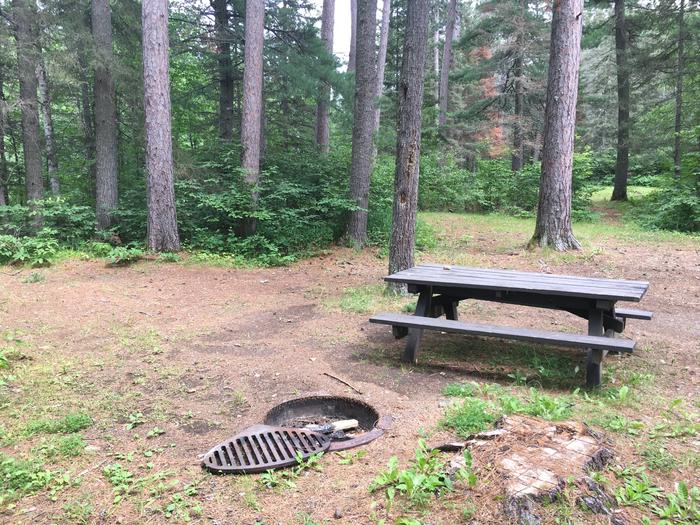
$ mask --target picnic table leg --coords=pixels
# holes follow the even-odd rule
[[[448,302],[444,304],[445,315],[448,320],[458,320],[458,312],[457,308],[459,303],[458,301],[451,301],[453,302]]]
[[[589,388],[599,387],[601,382],[602,368],[602,363],[604,355],[604,351],[600,349],[588,349],[587,363],[586,386]],[[605,332],[603,324],[603,310],[596,308],[591,308],[588,320],[588,335],[603,336]]]
[[[420,341],[423,333],[423,329],[417,328],[409,328],[406,347],[402,359],[404,362],[417,363],[417,359]],[[431,311],[432,287],[426,287],[421,289],[415,312],[415,316],[429,317]]]

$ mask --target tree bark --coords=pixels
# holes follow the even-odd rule
[[[351,36],[347,71],[355,73],[356,67],[357,41],[357,24],[358,8],[357,4],[358,0],[350,0],[351,13],[351,25],[350,30]]]
[[[440,75],[439,46],[439,30],[436,26],[433,36],[433,62],[435,81],[435,90],[434,94],[436,106],[437,106],[439,111],[439,91],[440,93],[439,84]]]
[[[40,57],[36,72],[38,85],[39,103],[41,109],[47,161],[47,167],[49,182],[52,194],[57,197],[60,193],[60,185],[58,177],[58,166],[53,127],[53,123],[51,111],[51,98],[48,78],[43,60]]]
[[[83,130],[83,140],[88,168],[89,183],[88,185],[91,196],[96,199],[96,177],[94,115],[90,98],[90,82],[88,76],[88,67],[84,49],[80,46],[77,51],[78,72],[80,85],[80,96],[78,100]]]
[[[415,0],[408,3],[405,39],[398,93],[399,101],[394,198],[390,247],[389,270],[390,274],[412,267],[414,263],[415,237],[418,193],[421,134],[421,122],[425,67],[427,47],[429,12],[429,0]],[[402,285],[389,288],[396,292],[402,292]]]
[[[227,0],[210,0],[214,10],[218,71],[219,93],[219,137],[225,142],[231,142],[233,138],[234,120],[234,113],[233,86],[234,82],[229,31],[229,15],[227,5]]]
[[[573,234],[571,223],[572,172],[581,40],[583,20],[583,0],[554,0],[552,15],[552,25],[545,114],[544,137],[538,211],[535,232],[530,245],[548,246],[560,251],[581,248]]]
[[[108,0],[92,0],[92,30],[96,54],[94,72],[95,129],[96,191],[96,212],[98,229],[107,230],[113,225],[113,215],[118,203],[118,155],[117,132],[116,93],[112,72],[114,63],[110,6]]]
[[[5,152],[5,132],[7,108],[4,92],[4,63],[0,62],[0,206],[7,205],[9,204],[7,185],[8,179],[8,173]]]
[[[524,89],[523,76],[524,48],[525,42],[524,33],[526,20],[527,0],[520,0],[520,17],[518,25],[513,73],[514,75],[514,112],[513,141],[513,151],[511,161],[511,167],[512,171],[520,171],[523,166],[524,152],[523,129],[522,121],[523,119],[523,109]]]
[[[381,98],[383,93],[384,85],[385,70],[389,31],[391,6],[391,0],[383,0],[382,16],[380,30],[380,40],[377,59],[377,80],[376,93],[377,99]],[[375,135],[379,130],[380,124],[381,110],[378,100],[375,112],[374,129]]]
[[[317,102],[316,115],[316,144],[320,151],[324,153],[329,153],[329,135],[330,137],[329,122],[330,88],[328,82],[322,79],[321,81],[319,97]],[[331,55],[333,54],[333,37],[335,4],[335,0],[324,0],[322,11],[321,39],[327,52]]]
[[[142,6],[143,57],[144,69],[144,94],[148,215],[147,226],[147,244],[149,249],[155,251],[179,251],[180,244],[177,226],[172,154],[171,113],[169,74],[168,0],[143,0]]]
[[[36,68],[38,63],[38,49],[37,45],[38,33],[35,23],[37,18],[36,7],[32,0],[12,0],[13,14],[13,19],[15,26],[15,37],[17,42],[18,70],[20,89],[20,102],[22,118],[22,130],[27,201],[31,203],[42,199],[44,190],[42,175],[40,137],[38,109]],[[40,229],[42,222],[41,218],[37,216],[33,223],[34,229]]]
[[[377,76],[375,49],[376,15],[377,0],[358,0],[357,17],[357,44],[356,71],[351,169],[349,190],[350,198],[360,209],[350,212],[347,228],[347,238],[358,247],[365,246],[367,239],[368,202],[371,175],[373,163],[373,137]]]
[[[680,178],[681,172],[681,159],[682,153],[681,142],[682,120],[683,86],[683,81],[685,65],[684,49],[685,33],[685,0],[680,0],[680,4],[678,16],[678,32],[677,55],[675,104],[674,146],[674,178]]]
[[[630,95],[629,72],[627,64],[627,29],[625,19],[625,7],[624,0],[615,0],[614,10],[615,14],[615,33],[617,76],[618,110],[617,147],[614,187],[611,200],[616,201],[627,201],[627,184],[629,164],[629,137],[630,115]]]
[[[244,65],[242,118],[241,125],[242,167],[246,172],[245,181],[252,186],[256,186],[259,181],[262,111],[263,67],[264,4],[264,0],[246,0]],[[256,228],[256,222],[253,218],[245,222],[245,235],[254,235]],[[252,195],[254,207],[258,200],[258,192],[254,189]]]
[[[448,103],[449,93],[449,74],[451,66],[453,37],[454,33],[456,14],[456,6],[457,0],[449,0],[447,18],[445,32],[445,39],[443,51],[442,68],[440,73],[439,96],[439,126],[444,127],[447,122]]]

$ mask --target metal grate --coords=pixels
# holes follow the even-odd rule
[[[297,462],[297,451],[304,460],[313,454],[327,450],[331,442],[330,438],[326,435],[303,429],[276,427],[264,425],[256,425],[248,428],[210,450],[204,457],[203,466],[215,472],[248,473],[262,472],[274,468],[279,468],[292,465]]]

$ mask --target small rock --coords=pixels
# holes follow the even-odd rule
[[[95,445],[86,445],[88,446],[84,447],[84,452],[87,454],[91,455],[95,455],[99,453],[102,449],[99,447]]]
[[[334,514],[334,518],[336,519],[340,519],[343,517],[343,513],[342,509],[338,508],[336,508]]]

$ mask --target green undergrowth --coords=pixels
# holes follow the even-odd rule
[[[477,482],[477,478],[472,469],[472,459],[469,451],[465,450],[461,467],[455,471],[451,472],[446,456],[438,451],[428,449],[424,440],[419,440],[413,459],[409,463],[406,468],[400,468],[397,456],[393,456],[389,459],[387,469],[383,471],[374,479],[369,488],[370,492],[382,491],[385,495],[387,512],[390,512],[395,500],[400,499],[402,504],[409,508],[426,507],[434,498],[438,498],[455,489],[455,482],[464,482],[465,487],[473,487]]]

